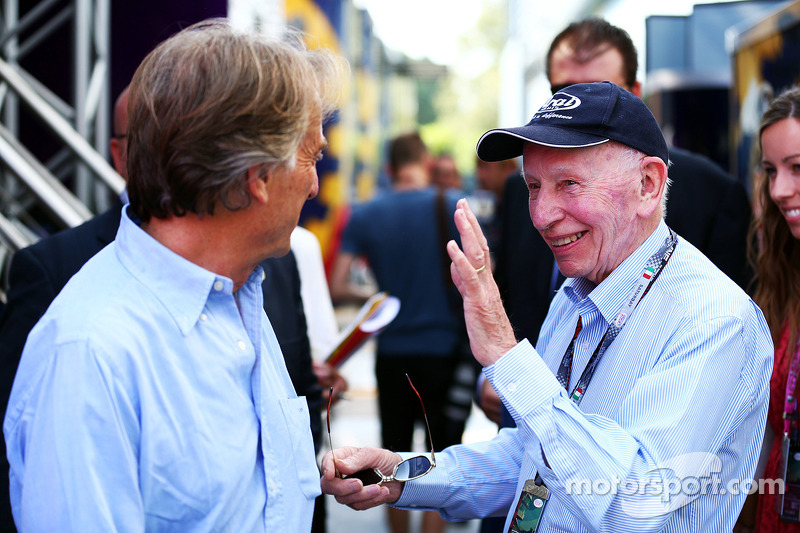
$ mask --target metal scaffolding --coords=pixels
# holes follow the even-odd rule
[[[79,224],[107,206],[110,200],[124,188],[124,181],[107,162],[111,105],[109,68],[110,0],[41,0],[30,7],[31,1],[4,0],[0,21],[0,105],[3,114],[0,129],[0,269],[0,302],[4,297],[8,260],[16,249],[34,242],[47,233]],[[54,58],[64,54],[70,62],[70,98],[64,99],[22,66],[31,54],[48,54],[52,51]],[[23,120],[32,120],[52,137],[51,143],[59,148],[42,162],[37,144],[26,146],[20,136]],[[53,45],[53,35],[67,35],[62,47]]]

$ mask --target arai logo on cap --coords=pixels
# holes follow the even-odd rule
[[[554,96],[539,109],[538,113],[542,113],[556,111],[562,111],[576,108],[581,104],[581,100],[575,96],[561,92],[557,92]]]

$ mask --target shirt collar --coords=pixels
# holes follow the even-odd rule
[[[130,219],[127,205],[123,209],[119,228],[115,242],[117,256],[122,264],[161,302],[176,322],[184,336],[196,325],[212,290],[233,295],[233,283],[231,279],[211,272],[193,263],[170,250],[154,239]],[[249,277],[247,283],[261,283],[263,273],[259,266]]]
[[[564,287],[565,293],[575,305],[588,297],[601,313],[606,322],[611,323],[615,318],[641,274],[648,259],[655,254],[669,235],[669,230],[663,218],[653,233],[597,286],[586,278],[568,279]]]

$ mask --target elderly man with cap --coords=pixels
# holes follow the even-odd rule
[[[749,297],[690,244],[670,230],[663,221],[669,151],[656,120],[639,98],[610,82],[573,85],[555,94],[524,127],[488,131],[478,143],[478,156],[491,162],[523,155],[523,176],[529,188],[531,221],[553,251],[559,268],[568,279],[553,301],[536,347],[515,338],[488,267],[489,252],[476,220],[463,200],[455,214],[463,246],[448,243],[453,278],[464,299],[465,316],[473,353],[516,422],[517,428],[504,429],[490,442],[454,446],[428,459],[371,448],[341,448],[324,456],[322,490],[357,510],[388,502],[396,507],[439,510],[446,519],[459,520],[508,513],[505,531],[730,531],[746,496],[760,450],[772,363],[772,344],[762,313]],[[374,485],[348,476],[369,468],[380,471],[382,482]]]

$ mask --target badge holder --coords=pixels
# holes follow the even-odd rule
[[[790,364],[786,384],[786,394],[784,402],[783,419],[784,426],[781,456],[780,472],[784,481],[784,486],[777,496],[777,511],[781,520],[785,522],[800,522],[800,437],[798,429],[798,421],[797,400],[794,396],[800,371],[800,339],[797,346]]]
[[[534,480],[530,479],[526,482],[520,497],[509,529],[509,533],[535,533],[537,529],[549,497],[549,491],[543,484],[537,485]]]
[[[781,520],[785,522],[800,522],[800,439],[797,438],[797,431],[793,431],[791,438],[788,434],[784,434],[783,438],[781,458],[781,471],[784,482],[784,488],[783,493],[778,493],[778,512]]]

